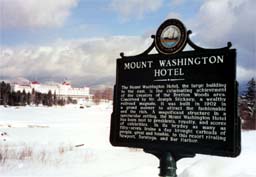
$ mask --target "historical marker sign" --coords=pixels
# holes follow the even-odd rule
[[[236,50],[227,48],[212,50],[200,50],[181,52],[177,53],[167,47],[171,45],[180,50],[179,41],[176,43],[162,44],[162,48],[160,54],[142,55],[127,57],[123,57],[117,60],[117,67],[113,115],[112,113],[110,141],[113,145],[118,146],[134,147],[162,151],[167,151],[179,153],[198,153],[225,156],[237,156],[240,152],[240,122],[237,116],[237,96],[236,73]],[[164,25],[165,31],[179,31],[179,28],[173,27],[169,28]],[[171,36],[177,39],[183,39],[175,34]],[[164,42],[173,40],[164,37]],[[171,55],[166,55],[166,51],[172,53],[176,53]]]

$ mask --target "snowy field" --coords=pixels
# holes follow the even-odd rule
[[[3,177],[37,177],[41,176],[48,177],[148,177],[157,177],[159,172],[158,168],[159,162],[157,158],[138,149],[122,148],[112,147],[109,142],[110,117],[112,110],[111,105],[103,104],[101,105],[83,109],[74,106],[60,107],[21,107],[17,108],[13,107],[5,108],[0,106],[0,176]],[[202,155],[198,155],[194,158],[188,158],[178,161],[177,168],[178,177],[256,177],[256,131],[242,132],[242,152],[240,156],[236,158],[228,158]]]

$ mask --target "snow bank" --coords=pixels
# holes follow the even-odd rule
[[[154,177],[158,176],[159,170],[158,168],[159,162],[157,158],[138,149],[122,148],[112,147],[109,142],[110,116],[113,108],[108,103],[88,108],[80,109],[74,106],[60,107],[19,107],[18,109],[13,107],[6,108],[0,107],[0,139],[0,176],[5,177],[11,176],[22,177],[35,177],[39,176],[50,177],[121,177],[142,177],[140,176]],[[178,169],[177,172],[179,177],[256,177],[255,159],[256,155],[256,131],[242,132],[242,152],[240,156],[236,158],[230,158],[202,155],[198,155],[194,158],[188,158],[180,160],[177,165]]]
[[[212,156],[201,155],[197,155],[194,159],[183,159],[177,164],[181,166],[185,163],[191,163],[184,171],[180,173],[179,177],[256,177],[256,170],[255,166],[256,158],[256,145],[255,141],[256,135],[256,130],[251,132],[242,132],[242,151],[240,155],[236,158],[231,158]]]

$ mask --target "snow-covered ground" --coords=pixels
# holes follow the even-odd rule
[[[109,142],[110,116],[112,109],[111,105],[104,104],[83,109],[74,106],[58,107],[18,107],[20,108],[11,107],[5,108],[0,105],[0,177],[14,176],[19,177],[35,177],[39,176],[50,177],[139,177],[145,176],[150,177],[157,177],[159,172],[158,168],[159,162],[157,158],[138,149],[122,148],[112,147]],[[242,152],[240,156],[236,158],[228,158],[202,155],[198,155],[194,158],[188,158],[178,161],[177,165],[178,169],[177,172],[179,177],[256,177],[256,131],[242,132]]]

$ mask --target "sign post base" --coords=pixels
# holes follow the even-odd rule
[[[154,155],[160,160],[160,164],[159,168],[160,170],[159,177],[177,177],[176,170],[177,169],[176,162],[182,158],[190,157],[194,157],[196,155],[194,154],[177,154],[175,155],[170,152],[161,152],[146,150],[144,150],[144,152],[149,153]]]
[[[176,170],[177,169],[176,162],[171,153],[167,152],[163,153],[162,154],[160,160],[160,167],[159,165],[160,170],[159,177],[177,177]]]

